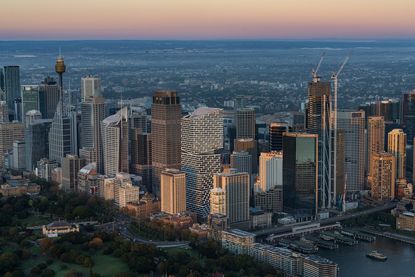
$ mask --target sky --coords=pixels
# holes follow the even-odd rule
[[[337,39],[358,38],[415,38],[415,0],[239,0],[65,0],[61,1],[51,0],[0,0],[0,40],[29,39],[270,39],[333,38]]]

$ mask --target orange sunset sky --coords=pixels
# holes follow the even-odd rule
[[[415,0],[246,0],[65,0],[61,1],[51,0],[0,0],[0,40],[9,39],[192,39],[297,38],[415,38]]]

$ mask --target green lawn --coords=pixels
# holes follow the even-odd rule
[[[29,227],[43,225],[48,224],[53,221],[47,217],[33,215],[23,219],[18,219],[18,222],[23,225]]]
[[[114,257],[101,254],[93,255],[94,265],[92,271],[99,274],[104,277],[114,276],[118,273],[125,272],[130,272],[127,265],[119,259]],[[55,259],[53,259],[54,263],[47,267],[54,270],[56,274],[55,276],[63,276],[71,270],[81,272],[88,276],[89,272],[89,268],[74,264],[70,263],[65,263]],[[29,274],[31,269],[35,266],[41,263],[45,263],[49,258],[43,255],[39,255],[39,256],[26,261],[22,264],[22,268],[26,274]]]

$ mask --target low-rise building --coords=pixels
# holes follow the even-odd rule
[[[65,221],[57,221],[51,223],[47,225],[43,225],[42,230],[42,234],[48,237],[57,237],[60,235],[75,232],[79,232],[79,224],[69,223]]]
[[[161,204],[159,200],[151,195],[151,194],[146,193],[141,197],[139,201],[135,202],[131,202],[127,203],[125,209],[126,207],[127,212],[133,216],[139,218],[147,218],[151,216],[152,214],[160,212]]]
[[[26,183],[22,185],[14,186],[11,185],[6,183],[7,184],[2,184],[0,187],[0,194],[4,197],[14,197],[21,196],[27,194],[38,194],[40,191],[40,186],[36,184],[32,183]]]
[[[415,231],[415,213],[413,212],[406,211],[404,212],[399,214],[396,219],[396,229],[400,230],[411,231]]]
[[[222,239],[221,237],[222,247],[224,248],[235,254],[244,254],[248,255],[255,241],[255,234],[247,232],[242,230],[236,229],[230,229],[232,230],[227,230],[222,232]]]
[[[306,277],[337,277],[338,275],[338,265],[331,261],[322,257],[314,255],[311,255],[304,258],[303,271],[303,276]]]
[[[252,229],[261,228],[267,228],[271,226],[272,224],[272,213],[268,212],[264,212],[263,210],[256,208],[250,208],[250,220],[251,224],[250,228]]]

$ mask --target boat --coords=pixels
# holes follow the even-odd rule
[[[386,261],[388,257],[383,254],[375,250],[373,251],[372,251],[366,255],[369,258],[380,261]]]

